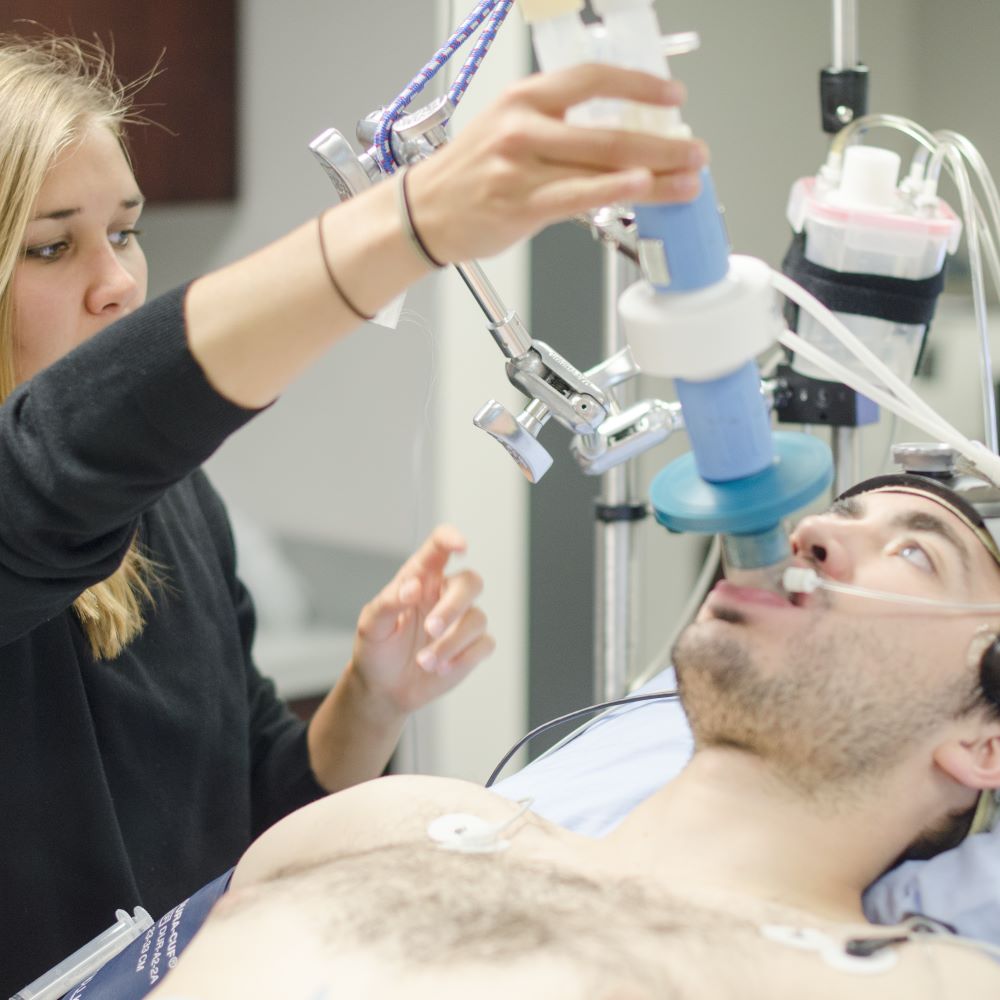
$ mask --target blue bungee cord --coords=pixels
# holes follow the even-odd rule
[[[368,153],[378,164],[384,174],[393,174],[397,168],[390,146],[392,126],[402,115],[412,100],[450,59],[454,54],[483,23],[488,20],[465,63],[448,91],[448,99],[457,106],[510,10],[515,0],[480,0],[479,4],[454,32],[450,38],[422,68],[395,100],[384,110],[373,139],[373,144]]]

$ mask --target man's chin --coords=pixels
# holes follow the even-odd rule
[[[680,635],[672,650],[672,659],[678,680],[682,701],[685,701],[685,686],[693,694],[693,690],[729,688],[741,682],[750,666],[749,654],[741,640],[742,634],[727,627],[731,623],[740,624],[740,612],[728,611],[721,616],[713,612],[707,619],[700,619],[687,627]]]

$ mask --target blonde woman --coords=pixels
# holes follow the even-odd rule
[[[254,836],[297,806],[382,772],[408,713],[451,687],[492,650],[473,571],[447,574],[448,558],[464,545],[457,530],[439,527],[360,616],[353,658],[307,728],[292,717],[252,662],[253,604],[235,573],[233,544],[224,508],[198,465],[335,342],[430,268],[411,242],[399,213],[394,180],[325,213],[254,255],[145,305],[146,265],[136,230],[144,199],[121,143],[129,105],[104,56],[65,39],[30,44],[7,38],[0,46],[0,852],[0,995],[9,995],[109,925],[117,907],[162,911],[235,863]],[[519,83],[430,161],[410,171],[412,223],[432,256],[443,262],[494,253],[556,219],[611,200],[691,198],[705,151],[697,143],[573,128],[561,121],[567,107],[596,95],[676,104],[679,86],[632,72],[586,67]]]

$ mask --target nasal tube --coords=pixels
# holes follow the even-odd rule
[[[784,590],[789,593],[808,594],[820,589],[862,597],[886,602],[925,608],[930,607],[956,611],[989,612],[1000,612],[1000,603],[973,603],[944,601],[934,598],[905,595],[871,589],[834,581],[822,577],[813,569],[809,567],[794,566],[784,569],[781,579]]]

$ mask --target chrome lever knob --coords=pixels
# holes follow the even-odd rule
[[[497,400],[489,400],[473,417],[474,425],[485,431],[502,444],[517,464],[530,483],[537,483],[552,465],[553,459],[528,428],[534,423],[540,429],[545,420],[540,420],[527,409],[517,419]]]
[[[326,130],[310,142],[309,147],[328,175],[336,190],[339,200],[344,201],[360,193],[373,185],[381,174],[376,163],[366,154],[356,155],[348,140],[336,129],[331,128]]]
[[[587,377],[602,389],[606,391],[630,379],[639,374],[640,370],[632,354],[630,346],[626,346],[604,361],[584,373]]]

